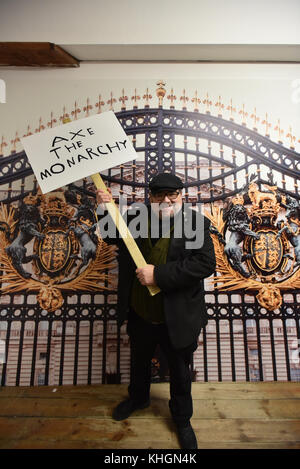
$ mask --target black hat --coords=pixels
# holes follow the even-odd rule
[[[172,190],[181,189],[183,188],[183,184],[180,178],[170,173],[160,173],[155,176],[152,179],[149,183],[149,188],[152,193],[158,192],[164,190]]]

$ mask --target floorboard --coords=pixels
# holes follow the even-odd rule
[[[111,417],[112,411],[116,404],[127,396],[127,385],[56,386],[24,387],[1,387],[0,392],[0,449],[20,448],[51,449],[57,448],[76,449],[131,449],[135,448],[164,449],[178,449],[179,445],[175,427],[170,417],[168,404],[169,394],[169,383],[158,383],[151,386],[151,404],[149,408],[137,411],[129,418],[121,422],[114,421]],[[300,449],[300,383],[282,382],[260,382],[256,383],[242,382],[210,382],[208,383],[194,383],[192,388],[194,411],[192,422],[198,441],[199,448],[214,449]]]

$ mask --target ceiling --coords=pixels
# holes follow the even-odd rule
[[[289,45],[229,44],[108,44],[61,44],[57,45],[49,42],[0,42],[0,66],[63,67],[79,67],[81,62],[86,63],[105,63],[130,62],[149,63],[153,62],[176,63],[263,63],[300,63],[300,45],[293,44]]]

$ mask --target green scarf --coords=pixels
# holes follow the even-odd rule
[[[135,275],[132,287],[131,296],[131,306],[137,314],[148,322],[163,323],[164,321],[163,295],[162,291],[152,297],[150,294],[148,288],[140,283],[140,282]],[[166,263],[167,255],[170,241],[170,237],[161,237],[153,247],[150,236],[150,226],[149,229],[148,238],[144,238],[141,245],[141,251],[147,263],[147,264],[158,265]],[[174,227],[172,226],[168,234],[169,236]]]

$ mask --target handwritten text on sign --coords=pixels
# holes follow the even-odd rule
[[[48,192],[80,179],[135,159],[138,157],[133,146],[118,120],[113,111],[109,111],[104,113],[71,122],[21,139],[21,141],[38,182],[43,193]]]

